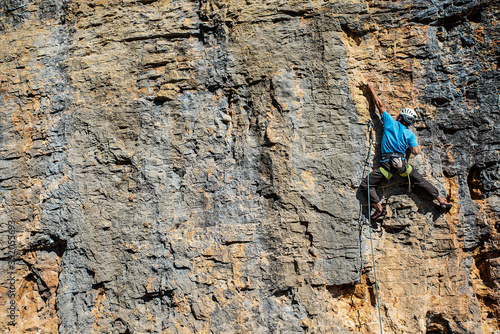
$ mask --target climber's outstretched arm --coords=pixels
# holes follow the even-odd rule
[[[372,99],[379,112],[380,116],[382,116],[383,112],[387,110],[386,109],[385,106],[378,96],[376,91],[374,83],[370,82],[368,82],[367,85],[372,97]]]

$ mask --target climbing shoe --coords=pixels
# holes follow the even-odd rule
[[[446,201],[441,203],[440,204],[441,209],[446,210],[444,211],[448,211],[452,208],[452,204],[448,203]]]
[[[371,219],[373,220],[382,219],[387,215],[387,211],[384,209],[381,211],[375,211],[375,213],[371,215]]]

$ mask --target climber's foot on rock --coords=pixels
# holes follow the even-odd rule
[[[440,205],[441,209],[442,209],[447,212],[452,208],[452,204],[449,203],[445,201],[441,202]]]
[[[381,211],[376,210],[371,216],[371,219],[375,220],[379,219],[383,219],[387,214],[387,213],[384,207]]]

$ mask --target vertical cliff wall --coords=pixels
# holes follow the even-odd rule
[[[411,161],[455,206],[447,215],[431,202],[396,181],[381,189],[390,212],[384,222],[373,223],[375,256],[384,333],[493,333],[500,329],[500,267],[498,237],[500,210],[499,3],[495,1],[394,1],[85,0],[14,0],[0,3],[0,198],[1,244],[0,331],[9,333],[379,333],[365,202],[357,187],[366,173],[369,146],[368,121],[373,119],[379,140],[382,128],[364,89],[365,80],[373,80],[393,113],[406,106],[416,108],[422,119],[413,127],[423,151]]]

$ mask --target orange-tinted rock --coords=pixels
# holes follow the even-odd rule
[[[378,305],[385,333],[494,333],[499,330],[500,270],[498,239],[500,204],[498,73],[498,4],[493,1],[434,1],[432,6],[423,1],[197,1],[137,0],[103,1],[8,1],[0,5],[0,216],[2,245],[0,305],[16,305],[13,323],[7,306],[0,308],[0,333],[379,333]],[[382,128],[363,84],[373,80],[392,113],[411,105],[421,118],[413,127],[423,152],[409,161],[455,206],[447,215],[418,193],[395,181],[380,189],[389,213],[383,222],[372,224],[380,306],[377,304],[365,200],[356,190],[366,171],[369,140],[367,121],[372,119],[379,140]]]

